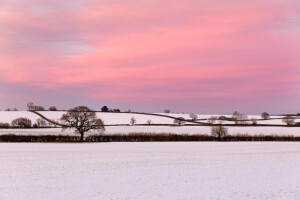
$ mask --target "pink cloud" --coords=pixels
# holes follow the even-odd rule
[[[1,10],[0,19],[0,68],[2,81],[8,84],[20,84],[48,89],[56,89],[82,84],[92,88],[90,97],[108,100],[121,99],[128,101],[148,99],[161,100],[165,99],[204,98],[220,99],[235,96],[246,96],[261,95],[264,99],[293,93],[299,84],[300,50],[299,33],[300,5],[296,1],[288,0],[227,2],[229,1],[210,1],[206,0],[185,2],[181,1],[123,1],[119,2],[105,1],[78,1],[71,5],[64,5],[54,1],[44,1],[27,0],[26,4],[15,1],[11,3],[0,3]],[[207,80],[225,80],[220,90],[216,84],[206,84],[206,89],[200,89],[190,82],[205,84]],[[235,79],[245,82],[241,84],[233,84]],[[172,88],[178,88],[177,92]]]

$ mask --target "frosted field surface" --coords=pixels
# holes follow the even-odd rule
[[[300,143],[254,143],[193,143],[184,142],[180,143],[108,143],[86,144],[41,144],[37,143],[25,144],[5,143],[0,145],[0,200],[26,200],[30,199],[47,200],[76,200],[123,199],[154,200],[158,199],[183,200],[207,200],[233,200],[250,199],[295,200],[300,198]]]

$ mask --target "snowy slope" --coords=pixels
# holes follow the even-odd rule
[[[114,134],[117,133],[144,132],[163,133],[194,134],[210,134],[210,127],[190,127],[158,126],[118,126],[116,127],[106,127],[106,133]],[[175,121],[169,118],[128,113],[106,113],[98,112],[97,116],[104,120],[104,124],[129,124],[131,117],[135,117],[137,123],[145,124],[147,120],[151,120],[154,124],[171,124]],[[232,127],[228,127],[229,133],[232,134],[252,134],[250,135],[261,134],[267,135],[271,134],[286,135],[291,135],[300,136],[300,127]],[[27,134],[36,135],[43,135],[47,134],[56,135],[63,134],[74,135],[72,129],[61,133],[61,129],[57,128],[53,129],[0,129],[0,134],[6,134],[13,133],[11,134],[29,135]],[[33,113],[26,111],[10,111],[8,112],[4,111],[0,111],[0,122],[4,122],[11,123],[12,120],[21,117],[26,117],[31,119],[33,123],[40,117]],[[45,111],[40,113],[50,119],[59,119],[65,112],[56,111],[56,112]],[[283,124],[281,119],[273,119],[275,120],[260,121],[257,123],[264,124]],[[167,114],[175,117],[183,117],[187,119],[189,118],[189,114]],[[212,115],[198,115],[199,119],[208,118]],[[255,117],[259,119],[261,116],[249,116],[249,118]],[[300,121],[300,118],[295,121]]]
[[[129,124],[131,118],[134,117],[138,124],[143,124],[147,122],[147,120],[151,120],[154,124],[171,124],[175,121],[172,119],[163,117],[138,114],[126,113],[109,113],[97,112],[97,116],[103,120],[104,120],[105,124]],[[13,120],[19,117],[26,117],[32,120],[33,124],[39,117],[33,113],[26,111],[0,111],[0,122],[5,123],[3,122],[9,123]],[[38,112],[50,119],[58,119],[66,112],[58,111],[40,111]],[[270,120],[266,120],[258,121],[258,124],[280,124],[284,125],[281,119],[272,119]],[[190,119],[189,114],[168,114],[162,113],[165,115],[176,117],[182,117],[186,119]],[[207,119],[212,116],[219,116],[217,115],[202,115],[198,114],[198,119]],[[260,119],[260,115],[249,115],[248,117],[249,119],[253,118]],[[277,116],[271,118],[279,118],[284,116]],[[231,124],[235,122],[225,122],[223,123]],[[231,115],[223,115],[227,117],[231,117]],[[295,121],[300,122],[299,118]],[[204,122],[208,122],[205,120],[201,121]],[[156,114],[162,114],[161,112]]]

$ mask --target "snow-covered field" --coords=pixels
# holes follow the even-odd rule
[[[116,126],[114,127],[106,127],[105,133],[110,134],[120,133],[141,132],[162,133],[193,134],[210,134],[210,127],[188,126],[177,127],[171,126]],[[137,123],[142,124],[149,120],[156,124],[171,124],[175,121],[172,119],[163,117],[153,116],[128,113],[102,113],[98,112],[97,115],[103,120],[105,124],[129,124],[131,117],[135,117]],[[291,135],[300,136],[300,127],[232,127],[228,127],[229,134],[252,134],[250,135],[261,134],[267,135],[271,134],[286,135]],[[0,129],[0,134],[12,134],[29,135],[27,134],[36,135],[44,135],[48,134],[55,135],[63,134],[74,135],[72,129],[61,133],[61,129],[57,128],[53,128],[49,129]],[[13,120],[19,117],[26,117],[30,119],[33,123],[40,117],[33,113],[25,111],[0,111],[0,122],[5,123],[3,122],[9,123]],[[66,112],[53,112],[45,111],[40,113],[50,119],[58,119]],[[262,121],[258,121],[258,124],[283,124],[281,119],[274,119],[272,120]],[[168,114],[175,117],[183,117],[189,120],[189,114]],[[199,119],[208,118],[212,115],[198,115]],[[259,120],[260,116],[249,116],[249,118],[255,117]],[[300,122],[299,118],[295,121]],[[226,123],[232,123],[231,121]],[[278,118],[278,116],[274,117]]]
[[[131,118],[134,117],[137,124],[145,124],[150,119],[152,123],[159,124],[173,124],[175,120],[168,118],[164,117],[144,115],[140,114],[126,113],[109,113],[97,112],[97,116],[103,120],[105,124],[129,124]],[[0,111],[0,122],[5,123],[11,123],[11,121],[19,117],[26,117],[30,119],[33,123],[40,117],[32,112],[24,111]],[[66,112],[58,111],[38,111],[43,115],[48,118],[58,120]],[[258,121],[258,124],[275,124],[284,125],[281,119],[277,119],[284,116],[273,116],[274,119]],[[182,117],[186,119],[190,119],[189,114],[168,114],[162,113],[165,115],[176,117]],[[212,116],[219,116],[217,115],[202,115],[198,114],[198,119],[206,119]],[[248,118],[250,119],[252,118],[261,119],[260,115],[249,115]],[[295,120],[300,123],[300,116]],[[228,123],[231,124],[235,122],[228,122],[224,121],[224,124]],[[227,117],[231,117],[231,115],[222,115]],[[206,120],[201,121],[206,123]]]
[[[179,143],[100,143],[78,144],[22,144],[8,143],[0,144],[0,200],[26,200],[30,199],[47,200],[76,200],[123,199],[154,200],[158,199],[203,200],[239,200],[244,199],[295,200],[300,198],[300,147],[298,143],[271,142],[267,143],[246,143],[242,142],[236,143],[219,143],[215,142],[207,143],[195,143],[183,142]]]

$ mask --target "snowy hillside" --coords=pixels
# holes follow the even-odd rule
[[[105,133],[115,134],[116,133],[144,132],[161,133],[176,133],[181,134],[185,133],[190,134],[210,134],[210,126],[180,126],[182,127],[174,126],[140,126],[136,125],[134,126],[107,126]],[[106,125],[123,124],[127,125],[132,117],[136,118],[137,124],[145,124],[150,119],[152,124],[174,124],[174,119],[163,117],[129,113],[108,113],[98,112],[97,116],[103,120]],[[249,134],[253,135],[258,134],[262,134],[266,135],[268,134],[291,135],[300,136],[300,127],[228,127],[229,134]],[[12,134],[29,135],[27,134],[36,135],[43,135],[47,134],[56,135],[63,134],[74,135],[73,130],[68,130],[62,133],[60,128],[49,128],[45,129],[0,129],[0,134]],[[0,122],[5,123],[11,123],[11,121],[19,117],[28,117],[33,123],[40,117],[32,112],[24,111],[0,111]],[[57,111],[42,111],[41,114],[50,119],[58,120],[65,112]],[[258,124],[276,124],[283,125],[283,124],[281,119],[273,119],[264,121],[258,121]],[[182,117],[189,120],[189,114],[166,114],[175,117]],[[210,115],[198,115],[198,119],[206,119],[212,116]],[[260,116],[247,116],[250,118],[256,117],[254,118],[260,119]],[[229,124],[234,122],[223,122]],[[300,118],[295,121],[300,122]],[[274,118],[280,118],[278,115]],[[206,120],[202,121],[206,123]]]

